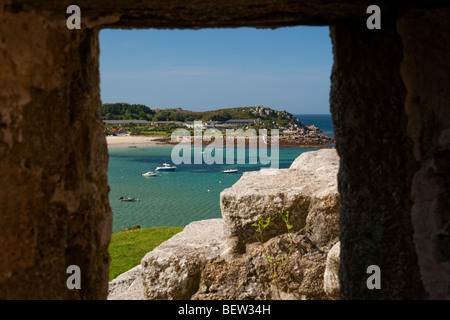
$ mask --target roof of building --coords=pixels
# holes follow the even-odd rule
[[[226,121],[228,123],[248,123],[255,122],[255,119],[231,119]]]

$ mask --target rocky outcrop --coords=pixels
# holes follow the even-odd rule
[[[336,298],[336,283],[324,289],[327,256],[330,249],[338,240],[339,197],[336,186],[337,169],[339,161],[335,150],[325,149],[302,154],[288,169],[247,173],[232,187],[223,191],[221,197],[222,219],[205,220],[191,223],[182,231],[147,254],[141,261],[142,296],[136,298],[155,299],[323,299]],[[135,276],[138,267],[127,275],[110,283],[110,299],[128,295],[135,299],[133,287],[138,287]],[[253,225],[259,217],[263,219],[271,218],[269,225],[264,230],[262,243]],[[294,226],[289,231],[280,214],[287,211],[290,215],[288,223]],[[336,268],[329,268],[330,272],[336,277]]]
[[[338,233],[339,199],[336,178],[339,162],[335,149],[325,149],[314,152],[308,152],[303,154],[295,160],[289,169],[271,170],[244,173],[240,180],[230,188],[224,190],[221,194],[221,209],[223,218],[225,222],[225,232],[233,250],[237,252],[243,252],[246,243],[255,242],[255,234],[252,225],[258,217],[271,218],[271,225],[264,237],[269,238],[284,233],[287,229],[279,214],[288,210],[294,226],[294,231],[305,229],[316,245],[324,245],[336,238]]]

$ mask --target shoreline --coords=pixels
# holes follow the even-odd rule
[[[179,142],[171,142],[171,136],[107,136],[106,139],[108,148],[125,148],[159,146],[177,145]],[[327,140],[307,139],[296,140],[289,137],[285,137],[281,136],[279,140],[279,147],[287,147],[310,148],[334,148],[335,141],[334,138],[329,137]],[[212,141],[202,141],[203,146],[209,145]],[[248,146],[248,139],[246,139],[246,146]],[[267,142],[270,143],[270,137]],[[191,141],[193,142],[193,137]]]
[[[124,148],[136,146],[153,146],[166,145],[169,143],[159,143],[160,136],[107,136],[106,139],[108,148]]]

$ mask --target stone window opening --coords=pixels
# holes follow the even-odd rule
[[[233,27],[245,26],[267,28],[297,25],[329,25],[333,43],[334,61],[330,102],[340,162],[338,185],[342,205],[340,215],[340,299],[448,299],[450,280],[448,245],[449,140],[450,120],[448,104],[450,100],[449,61],[446,53],[450,51],[450,7],[438,1],[419,2],[380,3],[383,20],[380,30],[368,30],[366,9],[372,3],[347,1],[281,2],[265,1],[201,2],[131,1],[126,4],[106,1],[91,2],[79,0],[83,22],[80,30],[67,30],[66,3],[59,1],[38,1],[18,0],[1,2],[0,39],[0,174],[3,184],[0,207],[0,297],[6,299],[105,299],[107,295],[109,259],[107,249],[111,233],[111,211],[108,204],[107,164],[108,158],[100,111],[98,32],[100,28],[182,28]],[[78,264],[84,275],[80,290],[67,290],[67,265]],[[381,290],[367,290],[367,265],[379,265],[381,272]]]

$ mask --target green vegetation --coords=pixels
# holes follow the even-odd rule
[[[170,136],[172,132],[172,131],[153,130],[145,130],[145,128],[141,127],[136,128],[135,132],[131,132],[133,136],[134,135],[153,135],[158,136],[165,135]]]
[[[131,135],[136,136],[142,135],[147,136],[162,136],[167,135],[165,136],[170,136],[174,130],[178,128],[179,127],[171,125],[154,127],[142,126],[135,126],[129,129],[128,128],[128,125],[124,125],[126,126],[121,126],[123,127],[128,129],[129,131]]]
[[[138,104],[116,103],[112,104],[102,104],[102,116],[104,120],[152,120],[152,118],[155,113],[155,111],[144,105]]]
[[[164,109],[152,109],[144,105],[138,104],[116,103],[112,104],[103,104],[102,109],[102,115],[104,120],[137,120],[160,121],[176,121],[180,122],[199,121],[226,121],[232,119],[259,119],[260,125],[269,126],[274,123],[281,125],[285,125],[289,123],[294,123],[298,120],[294,116],[286,111],[278,111],[270,108],[259,106],[231,108],[227,108],[211,111],[197,112],[186,110],[180,108]]]
[[[170,238],[177,233],[183,230],[183,227],[164,227],[142,228],[138,225],[134,227],[128,227],[127,230],[113,233],[109,247],[109,253],[111,257],[111,261],[109,273],[109,280],[110,280],[138,265],[143,257],[157,246]]]
[[[292,254],[294,247],[294,242],[292,230],[293,229],[293,225],[289,223],[289,211],[287,211],[286,214],[280,213],[281,218],[285,224],[288,236],[289,242],[289,250],[286,255],[282,254],[280,258],[276,258],[270,255],[266,249],[264,243],[264,239],[263,234],[265,229],[269,226],[271,217],[264,219],[262,217],[258,217],[257,221],[251,225],[255,228],[256,233],[258,234],[257,238],[262,248],[264,256],[267,261],[269,265],[269,269],[272,276],[272,281],[276,288],[278,293],[279,299],[281,299],[281,294],[279,293],[283,290],[280,287],[279,279],[285,276],[286,270],[286,266]]]
[[[123,123],[115,124],[109,123],[105,125],[105,135],[114,135],[121,134],[120,129],[134,136],[141,135],[171,135],[175,129],[181,128],[186,129],[185,122],[202,121],[204,122],[215,121],[223,123],[229,120],[255,120],[254,123],[249,123],[244,125],[245,129],[249,128],[254,129],[258,134],[260,129],[268,129],[270,134],[270,129],[274,129],[290,127],[300,127],[304,126],[295,116],[285,111],[278,111],[262,106],[245,107],[222,109],[210,111],[198,112],[184,110],[180,108],[164,109],[152,109],[144,105],[137,104],[117,103],[112,104],[104,104],[102,107],[102,115],[104,120],[140,120],[153,121],[145,123]],[[224,133],[224,128],[236,129],[243,126],[233,125],[222,125],[218,127]],[[189,129],[192,136],[193,134],[193,128]],[[279,134],[283,135],[282,130]]]

